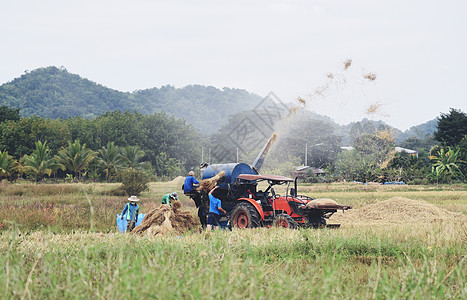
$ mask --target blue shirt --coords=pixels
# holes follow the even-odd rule
[[[138,220],[139,207],[137,204],[134,206],[129,203],[124,207],[124,208],[122,212],[122,216],[128,220],[128,221],[132,220],[136,223]],[[126,215],[124,214],[127,213]]]
[[[209,195],[210,205],[209,212],[212,213],[219,215],[220,213],[218,207],[222,208],[221,205],[221,200],[217,198],[216,198],[210,194]]]
[[[199,183],[195,178],[194,176],[187,176],[184,183],[184,193],[188,193],[191,192],[194,188],[193,189],[193,184],[199,184]]]

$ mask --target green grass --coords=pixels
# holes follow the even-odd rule
[[[4,232],[0,237],[2,253],[0,263],[5,267],[1,275],[0,294],[14,298],[29,294],[39,298],[100,298],[121,299],[129,297],[158,298],[245,298],[249,299],[300,298],[460,298],[466,297],[464,248],[461,243],[449,242],[443,248],[427,241],[424,236],[438,233],[428,230],[418,231],[403,243],[386,239],[383,232],[362,231],[357,234],[344,230],[307,230],[257,229],[258,230],[206,233],[200,234],[190,233],[184,236],[150,239],[120,234],[79,233],[58,235],[50,233],[38,232],[25,235],[15,231]]]
[[[109,192],[118,185],[112,184],[39,185],[31,184],[1,185],[0,190],[0,268],[0,297],[7,299],[122,299],[129,298],[152,299],[279,299],[387,299],[463,299],[467,298],[466,263],[467,227],[465,221],[434,223],[389,224],[374,226],[359,224],[344,226],[336,230],[317,230],[309,229],[291,230],[271,228],[197,233],[189,232],[184,235],[151,238],[115,233],[115,217],[123,208],[127,198],[111,196]],[[370,189],[349,185],[306,185],[301,188],[303,193],[317,197],[335,198],[344,203],[359,206],[384,200],[397,196],[426,201],[450,210],[466,212],[467,198],[465,188],[397,187],[374,187]],[[176,183],[151,183],[149,191],[141,195],[141,208],[144,213],[159,203],[163,194],[180,189]],[[194,212],[193,204],[184,195],[180,196],[185,208]]]

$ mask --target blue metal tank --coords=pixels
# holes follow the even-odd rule
[[[241,174],[256,174],[258,173],[247,164],[243,163],[230,163],[228,164],[217,164],[209,165],[204,171],[202,179],[207,179],[211,178],[216,175],[221,171],[225,171],[225,176],[218,182],[219,188],[227,190],[228,188],[227,184],[233,184],[237,178]]]

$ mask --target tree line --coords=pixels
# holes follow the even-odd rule
[[[233,115],[217,134],[207,136],[199,133],[185,121],[163,113],[148,115],[126,111],[107,112],[92,119],[73,117],[65,119],[52,119],[36,117],[21,117],[18,109],[0,106],[0,178],[10,178],[27,177],[37,181],[52,177],[74,180],[89,180],[116,181],[123,169],[137,169],[154,178],[170,178],[186,174],[187,170],[196,169],[200,162],[202,145],[207,155],[208,149],[221,149],[217,159],[213,150],[210,163],[246,162],[251,163],[266,141],[265,127],[262,132],[249,129],[244,136],[237,132],[245,118],[253,120],[255,115],[247,112]],[[403,181],[409,183],[437,183],[464,182],[467,169],[467,114],[453,108],[438,118],[436,132],[423,138],[412,137],[397,145],[391,128],[382,124],[377,127],[366,124],[353,123],[350,137],[353,150],[342,150],[343,137],[336,133],[337,126],[328,120],[315,118],[303,111],[296,118],[275,128],[278,138],[265,163],[262,172],[284,175],[291,175],[296,166],[307,165],[325,170],[326,176],[309,175],[308,181],[332,181],[339,180],[368,182]],[[417,156],[395,151],[395,145],[419,151]],[[238,148],[250,150],[238,152]]]
[[[144,170],[147,174],[161,178],[167,178],[179,175],[199,164],[198,133],[185,121],[163,113],[156,113],[149,115],[126,111],[107,112],[93,119],[78,117],[63,119],[52,119],[36,117],[20,117],[19,109],[0,106],[0,177],[13,179],[18,176],[26,176],[39,181],[51,176],[63,178],[102,180],[112,181],[117,172],[123,168],[138,168]]]

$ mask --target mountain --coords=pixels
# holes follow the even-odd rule
[[[437,129],[438,119],[436,118],[434,119],[429,121],[415,126],[410,127],[409,129],[397,136],[396,141],[401,142],[407,140],[408,138],[415,137],[420,139],[424,139],[427,135],[431,136]]]
[[[111,89],[69,72],[63,67],[59,68],[51,66],[34,70],[0,86],[0,105],[5,105],[11,108],[19,108],[21,115],[27,117],[35,115],[52,119],[79,116],[90,118],[98,116],[108,111],[135,111],[145,114],[152,114],[156,112],[165,112],[186,120],[202,133],[211,134],[216,132],[227,123],[229,116],[242,116],[238,113],[252,110],[263,98],[242,89],[223,88],[222,90],[211,86],[191,85],[181,88],[176,88],[170,85],[127,93]],[[326,121],[335,128],[335,133],[343,137],[343,141],[345,145],[351,144],[351,135],[357,132],[370,132],[383,128],[390,128],[384,122],[365,119],[345,125],[338,125],[328,117],[315,114],[310,112],[313,118]],[[430,135],[436,130],[437,120],[435,119],[413,127],[404,132],[392,127],[398,144],[410,137],[424,138],[427,134]]]
[[[185,119],[197,129],[205,133],[213,133],[225,123],[229,115],[253,108],[262,98],[243,89],[224,88],[220,90],[214,87],[197,85],[192,85],[181,88],[166,86],[126,93],[111,89],[74,74],[69,73],[65,68],[59,68],[51,66],[34,70],[0,86],[0,104],[19,109],[22,116],[28,117],[34,115],[49,118],[67,118],[73,116],[81,116],[87,118],[92,118],[108,111],[135,111],[145,114],[151,114],[162,111],[172,114],[176,117]]]
[[[34,70],[23,75],[6,84],[0,85],[0,104],[11,107],[20,108],[21,115],[28,117],[34,115],[50,118],[65,118],[78,115],[88,118],[110,111],[119,110],[134,110],[128,94],[110,89],[74,74],[68,73],[65,68],[48,67]]]

